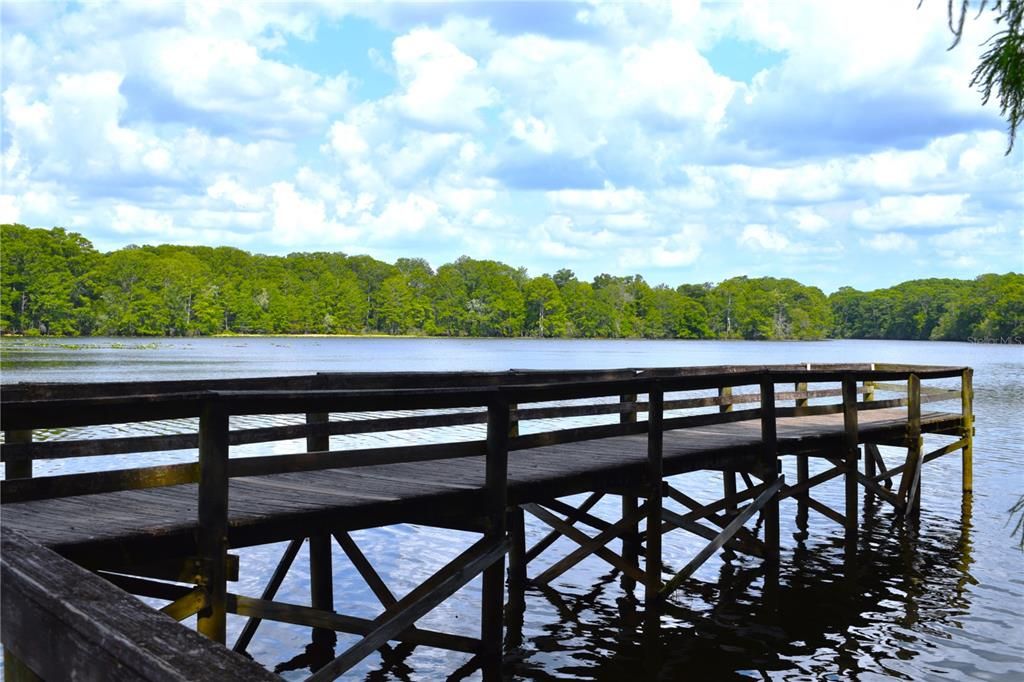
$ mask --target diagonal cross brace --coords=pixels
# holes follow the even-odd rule
[[[506,554],[509,544],[507,537],[495,542],[489,538],[483,538],[450,562],[373,621],[374,629],[361,640],[308,678],[308,682],[322,682],[336,679],[395,636],[403,631],[437,606]]]
[[[524,509],[581,546],[533,579],[535,583],[543,584],[551,581],[591,554],[595,554],[634,579],[641,581],[645,579],[645,574],[636,567],[632,566],[621,557],[610,550],[605,546],[612,538],[620,536],[630,525],[638,522],[646,513],[647,504],[644,503],[632,514],[611,525],[592,538],[576,528],[565,523],[555,515],[537,504],[522,505]]]
[[[714,540],[703,549],[659,591],[659,597],[665,597],[676,589],[688,578],[735,534],[751,516],[765,506],[778,492],[784,484],[784,476],[779,476],[752,502],[743,509]]]

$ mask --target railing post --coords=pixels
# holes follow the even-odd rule
[[[223,644],[226,638],[226,567],[228,543],[228,467],[229,447],[228,442],[229,422],[226,407],[219,398],[209,398],[203,404],[199,427],[199,442],[198,531],[197,546],[202,568],[201,580],[206,596],[206,605],[198,613],[197,628],[200,633]]]
[[[961,398],[962,402],[961,436],[965,442],[962,452],[962,487],[963,493],[973,493],[973,440],[974,428],[973,405],[973,369],[967,367],[962,374]]]
[[[648,390],[648,407],[647,508],[645,578],[645,617],[648,624],[656,626],[660,620],[659,615],[658,601],[661,588],[662,560],[662,501],[663,479],[663,430],[664,392],[660,382],[652,382]]]
[[[842,380],[842,393],[844,425],[845,503],[845,532],[847,548],[851,554],[856,550],[859,521],[858,514],[858,476],[859,430],[857,401],[858,397],[856,377],[844,376]]]
[[[630,566],[639,566],[639,534],[638,530],[639,522],[623,530],[622,539],[622,557]],[[619,413],[619,420],[621,424],[632,424],[637,422],[637,394],[625,394],[620,396],[620,404],[632,404],[629,409]],[[638,507],[638,496],[624,491],[621,497],[621,505],[622,519],[635,514]],[[636,585],[636,581],[630,576],[623,574],[621,580],[622,588],[631,594]]]
[[[322,533],[309,536],[310,595],[312,608],[328,612],[334,612],[332,540],[330,534]],[[312,632],[312,642],[314,646],[333,650],[337,642],[337,634],[333,629],[313,627]],[[310,431],[307,435],[307,452],[323,452],[330,450],[330,435],[326,432]],[[329,413],[306,413],[306,423],[313,429],[329,423]]]
[[[723,471],[723,493],[725,498],[730,499],[734,498],[737,493],[736,480],[736,471],[727,469]],[[719,413],[727,413],[733,411],[732,396],[732,386],[718,387]],[[725,509],[727,514],[733,516],[737,514],[738,510],[735,502],[729,502]]]
[[[30,456],[25,458],[20,458],[6,462],[5,467],[5,477],[8,479],[19,478],[33,478],[33,462]],[[9,430],[5,432],[5,443],[12,445],[17,444],[19,445],[32,443],[33,437],[33,433],[31,429],[25,430]]]
[[[762,442],[762,457],[761,466],[765,483],[771,484],[778,476],[777,429],[774,382],[770,376],[765,376],[760,383],[761,436]],[[766,558],[773,563],[777,562],[780,552],[779,497],[776,493],[765,505],[763,511],[765,534],[765,548]]]
[[[488,504],[486,537],[496,541],[504,540],[506,532],[508,442],[510,422],[510,404],[504,399],[496,396],[488,405],[486,469],[485,480]],[[484,680],[499,680],[502,654],[505,561],[503,556],[485,569],[483,575],[481,614],[482,669]]]

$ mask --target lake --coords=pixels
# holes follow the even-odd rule
[[[474,370],[635,367],[812,362],[881,362],[973,366],[976,422],[973,499],[960,497],[960,456],[944,457],[924,467],[921,523],[907,528],[882,507],[864,523],[855,571],[844,571],[841,528],[812,512],[809,538],[796,537],[795,502],[783,502],[780,589],[776,608],[764,602],[759,560],[745,557],[714,558],[671,598],[657,647],[644,646],[639,619],[607,564],[589,558],[547,588],[528,590],[522,645],[509,649],[509,674],[516,679],[933,679],[1018,680],[1024,678],[1024,553],[1018,548],[1007,511],[1024,491],[1024,348],[1018,345],[873,341],[755,342],[615,340],[473,340],[461,339],[264,337],[184,339],[2,339],[0,381],[87,381],[215,378],[298,374],[319,371]],[[414,525],[354,533],[354,537],[396,594],[405,592],[470,543],[470,537]],[[419,646],[411,655],[386,661],[372,656],[353,672],[354,679],[438,679],[464,663],[464,655]],[[302,652],[310,637],[304,628],[264,622],[249,652],[270,668]],[[473,583],[421,621],[423,625],[475,636],[478,626],[478,583]],[[337,609],[369,618],[376,614],[376,600],[338,550],[335,555]],[[278,545],[242,550],[242,580],[231,590],[257,596],[284,548]],[[705,544],[701,539],[678,532],[665,537],[665,562],[677,568]],[[282,601],[308,604],[308,571],[300,556],[277,597]],[[693,497],[714,500],[721,487],[720,477],[691,473],[679,483]],[[843,486],[840,479],[816,489],[816,498],[842,509]],[[566,551],[564,539],[529,568],[533,575]],[[36,464],[39,476],[64,471],[63,464]],[[545,531],[532,523],[527,541],[539,539]],[[231,617],[229,641],[237,634],[241,622]],[[287,679],[302,679],[308,672],[284,672]],[[353,640],[341,635],[338,649]]]

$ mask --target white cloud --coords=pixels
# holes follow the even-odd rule
[[[887,252],[908,252],[916,250],[916,243],[914,239],[902,233],[890,232],[886,232],[873,235],[870,238],[861,240],[861,244],[874,251]]]
[[[859,227],[874,230],[886,230],[896,228],[933,228],[961,224],[967,220],[965,205],[968,194],[925,194],[923,195],[903,195],[883,197],[872,205],[854,210],[851,216],[852,222]]]
[[[339,121],[335,121],[332,125],[328,134],[329,140],[328,144],[323,147],[324,151],[331,150],[341,158],[362,156],[368,151],[369,146],[356,125]]]
[[[690,224],[682,226],[676,233],[654,240],[653,246],[624,249],[618,259],[618,265],[622,268],[650,267],[663,268],[677,268],[691,265],[696,262],[702,252],[702,245],[707,238],[707,229],[704,225]]]
[[[222,176],[207,188],[207,195],[216,200],[224,200],[234,207],[247,210],[260,210],[266,205],[266,198],[257,192],[250,191],[237,182],[228,177]]]
[[[272,185],[272,219],[273,231],[271,237],[277,244],[292,245],[320,244],[321,248],[346,244],[358,236],[358,231],[329,218],[326,203],[321,199],[308,197],[298,192],[291,182],[277,182]]]
[[[524,118],[517,118],[513,121],[511,135],[515,138],[522,141],[535,150],[542,153],[551,153],[557,146],[557,136],[553,125],[548,125],[542,120],[531,115]]]
[[[791,247],[791,242],[785,235],[762,224],[749,224],[743,228],[739,238],[739,243],[747,248],[758,250],[780,252],[785,251]]]
[[[582,190],[572,189],[547,192],[546,196],[552,207],[557,210],[578,211],[588,213],[629,213],[643,208],[647,203],[644,193],[634,188],[617,189],[610,183],[606,182],[604,188],[597,190]]]
[[[817,233],[826,229],[829,225],[829,221],[819,213],[813,209],[808,207],[800,207],[789,212],[788,216],[798,230],[808,233]]]
[[[265,58],[257,47],[249,41],[213,35],[194,35],[182,30],[163,32],[146,40],[141,55],[145,73],[182,104],[197,110],[230,116],[256,125],[276,135],[285,135],[289,127],[323,124],[329,114],[341,111],[348,102],[349,79],[344,74],[326,78],[304,69]]]
[[[408,118],[439,129],[472,129],[481,127],[478,111],[492,104],[497,98],[496,92],[478,79],[478,66],[476,60],[467,55],[437,32],[425,29],[418,29],[395,39],[393,45],[393,55],[402,89],[397,98],[398,108]]]
[[[7,194],[0,194],[0,223],[16,223],[20,221],[21,212],[17,198],[13,195]]]
[[[1000,226],[989,226],[987,227],[972,227],[959,229],[931,237],[930,242],[939,249],[957,251],[975,251],[982,250],[989,251],[992,244],[997,246],[1003,243],[1000,237],[1008,231]],[[1024,258],[1024,254],[1018,250],[1018,259]]]

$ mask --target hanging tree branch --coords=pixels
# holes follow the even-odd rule
[[[1007,120],[1009,141],[1006,155],[1012,151],[1017,129],[1024,117],[1024,34],[1021,29],[1024,16],[1024,0],[997,0],[989,6],[996,15],[995,22],[1003,28],[983,43],[988,46],[973,74],[970,84],[981,92],[983,104],[987,104],[995,91],[998,95],[1001,115]],[[954,0],[948,0],[947,9],[949,29],[955,37],[948,50],[955,48],[962,39],[966,14],[969,7],[969,0],[961,0],[958,13],[954,9]],[[988,0],[981,0],[976,17],[980,17],[989,5]]]

